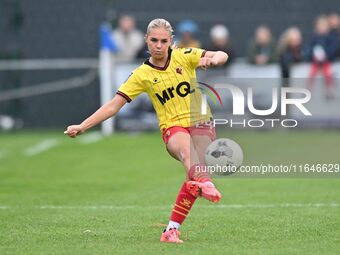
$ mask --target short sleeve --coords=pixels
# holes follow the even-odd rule
[[[117,92],[117,94],[123,97],[128,101],[126,102],[130,102],[133,100],[139,95],[145,91],[144,87],[141,81],[135,73],[132,73],[128,78],[119,88]]]
[[[205,56],[206,50],[198,48],[184,48],[183,51],[184,55],[190,63],[191,67],[196,68],[201,58]]]

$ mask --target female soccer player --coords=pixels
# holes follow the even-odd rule
[[[144,92],[148,94],[153,104],[159,120],[159,124],[168,153],[184,165],[186,172],[186,180],[180,189],[167,227],[160,238],[160,242],[182,243],[179,237],[180,233],[178,230],[188,214],[197,197],[202,197],[216,203],[221,199],[221,195],[214,185],[208,172],[203,171],[201,167],[204,163],[204,152],[209,143],[215,139],[215,130],[209,126],[204,124],[212,118],[209,107],[205,110],[205,114],[201,114],[201,107],[197,107],[201,101],[201,95],[197,85],[195,69],[199,67],[205,69],[215,66],[223,65],[228,60],[228,55],[221,51],[213,52],[196,48],[172,49],[173,30],[169,22],[163,19],[154,19],[148,25],[145,38],[151,57],[147,60],[132,73],[125,83],[123,83],[112,100],[101,107],[93,114],[80,124],[68,126],[65,134],[73,138],[83,133],[90,128],[113,116],[128,102],[132,101],[135,97]]]

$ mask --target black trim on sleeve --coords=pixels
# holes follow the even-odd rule
[[[116,94],[121,96],[126,99],[129,104],[132,100],[131,99],[131,98],[124,93],[120,91],[117,91]]]
[[[205,50],[204,50],[201,55],[201,58],[204,57],[207,51]]]

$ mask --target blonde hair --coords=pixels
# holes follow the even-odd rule
[[[299,28],[295,27],[291,27],[287,29],[286,29],[281,36],[278,43],[278,54],[284,53],[283,52],[288,46],[290,40],[293,34],[299,34],[300,38],[301,36],[301,32]]]
[[[170,36],[172,36],[172,34],[174,31],[171,25],[167,20],[159,18],[152,20],[148,25],[146,34],[148,35],[150,32],[150,30],[158,28],[163,28],[169,32]]]

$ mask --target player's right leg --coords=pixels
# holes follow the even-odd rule
[[[216,139],[215,129],[209,128],[210,127],[204,128],[199,128],[193,127],[189,129],[196,152],[200,162],[200,166],[205,166],[205,153],[206,149],[211,142]],[[195,178],[195,176],[200,176],[200,171],[194,171],[197,169],[192,169],[191,177],[192,181],[187,182],[188,189],[192,191],[193,194],[197,193],[200,194],[207,199],[214,203],[219,202],[222,197],[220,193],[215,187],[211,179],[203,182],[199,182],[200,179]]]
[[[183,163],[187,172],[187,181],[186,185],[188,190],[193,196],[197,197],[201,196],[212,202],[216,203],[221,199],[221,195],[215,187],[212,181],[210,174],[205,167],[204,160],[198,153],[199,151],[203,156],[204,154],[203,150],[207,147],[211,140],[208,136],[201,136],[203,142],[201,145],[193,140],[193,136],[188,132],[192,131],[189,129],[179,128],[175,130],[170,128],[170,137],[167,141],[165,138],[165,140],[169,154]]]

